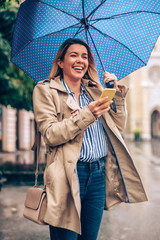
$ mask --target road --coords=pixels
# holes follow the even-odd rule
[[[149,142],[145,143],[132,143],[128,142],[127,144],[133,158],[136,166],[140,175],[149,200],[148,202],[133,204],[123,204],[110,211],[104,211],[104,213],[98,240],[160,240],[160,158],[152,153],[152,149],[155,154],[155,151]],[[28,186],[8,186],[3,187],[0,193],[0,240],[49,240],[48,226],[39,226],[23,218],[22,214],[23,212],[23,206],[26,193]]]

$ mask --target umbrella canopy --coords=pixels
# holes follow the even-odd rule
[[[92,50],[101,82],[103,82],[103,70],[116,74],[119,80],[141,67],[147,64],[150,54],[160,33],[160,0],[106,0],[30,0],[26,0],[20,7],[15,25],[12,44],[11,61],[23,70],[37,82],[42,80],[48,78],[55,56],[61,44],[68,38],[79,38],[85,40],[90,46]]]

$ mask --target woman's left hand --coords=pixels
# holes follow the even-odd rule
[[[114,88],[118,91],[119,91],[117,77],[115,76],[116,75],[108,72],[105,72],[103,73],[104,77],[104,84],[106,87],[106,83],[111,82],[109,81],[114,81]]]

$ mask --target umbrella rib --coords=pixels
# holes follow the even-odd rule
[[[87,24],[85,13],[84,4],[84,0],[82,0],[82,6],[83,14],[83,18]],[[87,30],[85,26],[85,34],[87,42],[88,44],[88,41]]]
[[[92,12],[88,15],[87,19],[98,10],[98,8],[102,6],[106,1],[107,0],[102,0],[102,1]]]
[[[80,28],[82,28],[82,25],[81,25],[75,34],[74,37],[78,34],[82,32],[83,31],[85,30]]]
[[[97,49],[91,34],[90,33],[88,29],[88,32],[94,47],[96,51],[98,57],[103,70],[105,73],[105,70],[102,62]]]
[[[105,37],[107,37],[113,40],[119,44],[121,45],[128,50],[134,55],[142,62],[143,62],[144,66],[145,65],[147,64],[141,59],[128,47],[114,38],[106,34],[105,34],[95,27],[91,25],[90,25],[93,29],[99,32],[99,33]]]
[[[53,8],[62,12],[70,16],[71,16],[76,19],[80,21],[80,18],[77,17],[65,11],[51,5],[40,0],[36,0],[39,2]]]
[[[139,10],[141,11],[135,11],[119,14],[117,14],[109,17],[103,18],[99,18],[91,20],[89,21],[93,21],[96,22],[102,20],[106,20],[111,19],[120,18],[127,15],[127,16],[130,15],[141,13],[147,13],[156,14],[160,15],[160,13],[156,12],[147,11],[143,11]]]
[[[34,41],[42,38],[53,34],[61,32],[68,29],[77,26],[75,25],[79,25],[79,23],[76,24],[69,27],[65,28],[53,33],[54,32],[45,35],[45,36],[38,37],[34,39],[31,40],[20,49],[15,56],[10,59],[13,59],[14,58],[25,48],[32,42]]]

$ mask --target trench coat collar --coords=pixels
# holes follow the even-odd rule
[[[67,91],[65,87],[61,81],[60,76],[58,76],[55,78],[50,80],[50,88],[52,88],[60,91],[63,92],[67,93]]]

